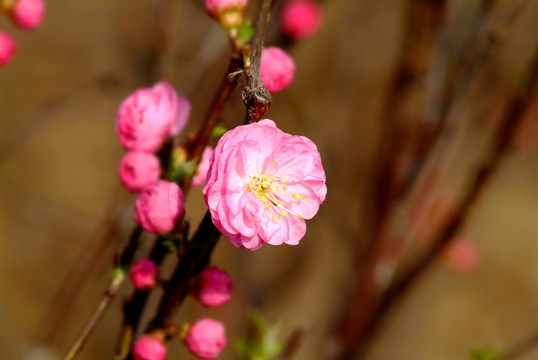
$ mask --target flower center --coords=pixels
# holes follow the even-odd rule
[[[264,203],[264,207],[269,213],[273,222],[274,222],[278,219],[282,219],[290,213],[299,217],[299,218],[303,218],[303,216],[290,209],[292,204],[301,200],[303,200],[307,197],[292,193],[294,194],[287,193],[288,187],[286,178],[280,178],[276,177],[272,174],[267,175],[263,174],[250,175],[247,185],[246,183],[246,190],[250,192],[260,199]],[[292,180],[293,184],[296,181]]]

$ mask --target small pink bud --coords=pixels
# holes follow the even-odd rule
[[[145,290],[153,288],[156,285],[159,271],[157,265],[152,261],[148,259],[141,259],[135,262],[131,268],[129,276],[131,281],[137,290]]]
[[[122,159],[120,162],[118,173],[121,183],[130,191],[137,192],[159,179],[160,172],[159,159],[153,154],[142,152],[128,152]]]
[[[146,231],[155,233],[166,232],[170,232],[174,227],[175,223],[184,213],[183,193],[177,184],[163,180],[159,180],[146,187],[140,192],[135,205],[136,220],[142,227]]]
[[[207,172],[209,168],[209,164],[210,160],[213,150],[211,146],[207,146],[204,150],[200,164],[198,165],[197,172],[192,179],[192,187],[196,187],[205,184]]]
[[[275,47],[270,47],[263,50],[261,58],[260,77],[265,87],[269,92],[274,93],[281,91],[290,85],[293,79],[295,70],[295,64],[291,57],[282,50]]]
[[[15,42],[11,36],[4,32],[0,32],[0,66],[5,65],[11,62],[16,52],[16,46]]]
[[[322,16],[321,8],[317,2],[310,0],[293,0],[285,3],[280,14],[280,23],[284,32],[290,37],[298,39],[303,39],[311,36],[317,32],[321,24]]]
[[[215,267],[208,267],[200,273],[196,280],[195,291],[195,296],[204,306],[211,307],[215,307],[220,306],[226,303],[230,300],[232,291],[232,280],[228,274],[228,273]]]
[[[45,12],[45,5],[43,0],[17,0],[14,4],[10,12],[12,16],[14,23],[21,28],[29,30],[34,29],[41,25]]]
[[[481,253],[479,248],[475,242],[466,237],[459,237],[452,240],[444,251],[443,254],[443,258],[448,266],[454,270],[464,273],[468,273],[474,271],[479,265],[481,261]]]
[[[167,350],[165,345],[163,341],[159,338],[155,336],[151,335],[144,335],[134,344],[133,351],[134,360],[164,360],[166,356]]]
[[[205,7],[207,12],[212,16],[221,22],[222,25],[227,28],[238,26],[242,23],[243,16],[242,15],[246,7],[248,0],[205,0]]]
[[[167,136],[171,133],[175,135],[185,127],[188,116],[181,115],[180,106],[180,102],[184,104],[184,99],[180,101],[178,96],[174,89],[166,82],[161,82],[150,88],[142,88],[127,97],[122,103],[119,108],[116,121],[116,126],[120,141],[123,147],[128,150],[135,151],[154,152],[158,150]]]
[[[188,334],[184,340],[185,343],[191,353],[201,359],[216,359],[227,343],[224,326],[218,321],[209,318],[205,318],[199,320],[192,325]]]

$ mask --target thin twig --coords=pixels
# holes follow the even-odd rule
[[[534,349],[538,348],[538,331],[529,337],[515,344],[504,352],[500,357],[500,359],[505,360],[515,360],[520,358],[526,354]]]
[[[124,279],[124,274],[115,274],[110,284],[107,288],[99,305],[96,311],[91,318],[65,358],[65,360],[73,360],[82,349],[82,348],[97,324],[102,317],[116,295],[118,290]],[[136,226],[131,235],[127,245],[120,254],[116,257],[116,266],[125,269],[129,267],[133,260],[135,252],[138,247],[142,230],[140,226]]]

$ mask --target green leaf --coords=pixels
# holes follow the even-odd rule
[[[173,182],[177,182],[182,181],[188,177],[191,177],[195,172],[197,168],[194,160],[189,160],[169,169],[168,178]]]
[[[240,45],[244,45],[249,43],[254,33],[254,28],[251,26],[250,21],[246,20],[238,29],[238,31],[236,39],[236,43]]]
[[[476,349],[471,351],[470,355],[470,359],[473,360],[501,360],[500,355],[496,352],[492,350],[488,349]]]
[[[268,360],[277,356],[282,352],[283,348],[282,342],[278,340],[279,329],[278,325],[270,324],[263,318],[259,312],[251,311],[249,318],[249,322],[248,335],[247,339],[239,340],[234,344],[237,351],[242,357],[251,360]]]
[[[168,233],[161,233],[160,236],[163,240],[163,244],[168,248],[170,252],[174,252],[177,251],[180,245],[180,242],[178,237]]]
[[[216,126],[215,126],[212,131],[212,137],[217,138],[219,138],[226,133],[228,129],[222,125],[220,124]]]

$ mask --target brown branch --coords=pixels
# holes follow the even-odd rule
[[[245,68],[245,74],[247,83],[242,95],[243,101],[246,107],[245,124],[257,122],[262,119],[269,109],[271,105],[271,95],[263,85],[260,76],[261,57],[266,34],[266,29],[270,19],[271,11],[276,4],[277,0],[261,0],[260,6],[256,23],[255,33],[251,41],[250,68]]]
[[[533,334],[529,337],[515,344],[504,352],[500,357],[500,359],[505,360],[515,360],[520,358],[529,352],[538,347],[538,332]]]
[[[370,320],[361,328],[361,338],[371,337],[394,303],[415,284],[420,277],[435,260],[438,255],[460,229],[466,220],[474,204],[486,188],[487,183],[494,175],[508,150],[514,136],[522,121],[531,101],[535,97],[538,84],[538,51],[532,60],[529,75],[529,81],[526,87],[512,98],[507,107],[496,135],[491,152],[488,158],[477,172],[473,182],[459,205],[454,217],[450,219],[444,231],[436,239],[433,246],[417,261],[408,268],[406,272],[396,279],[381,297],[379,302],[374,308]]]
[[[152,332],[160,329],[164,330],[172,324],[172,319],[188,292],[190,279],[200,273],[209,263],[211,254],[221,234],[216,228],[212,222],[211,215],[208,211],[205,215],[191,241],[187,244],[187,248],[185,252],[180,258],[179,262],[171,278],[164,286],[164,294],[154,317],[148,326],[147,332]]]
[[[129,268],[133,260],[135,252],[138,247],[142,230],[140,226],[136,226],[131,235],[127,245],[116,258],[116,268],[121,268],[122,270],[120,274],[115,274],[110,284],[107,288],[99,305],[96,311],[92,316],[90,320],[74,344],[65,358],[65,360],[73,360],[79,352],[80,352],[97,324],[102,317],[116,295],[118,289],[124,280],[125,270]]]

